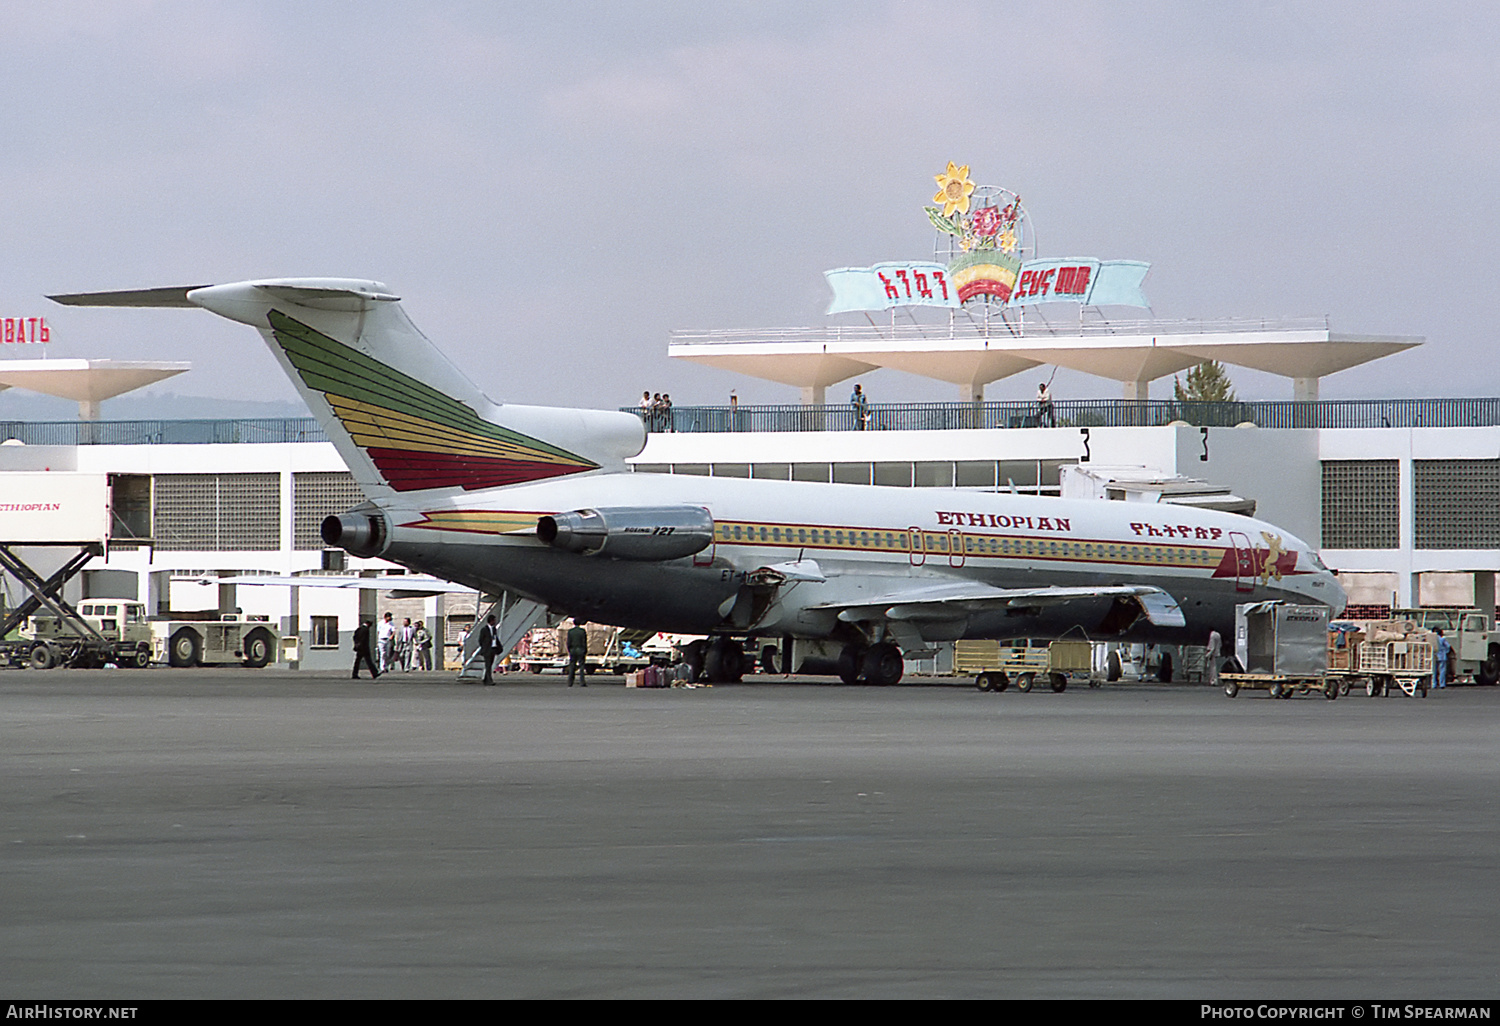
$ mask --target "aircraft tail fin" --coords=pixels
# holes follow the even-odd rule
[[[200,307],[257,328],[369,497],[436,488],[483,489],[602,469],[619,469],[644,446],[644,428],[633,414],[493,403],[409,321],[396,296],[380,283],[342,279],[279,279],[190,288],[156,289],[50,297],[67,305]]]

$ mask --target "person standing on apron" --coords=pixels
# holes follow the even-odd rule
[[[587,671],[586,661],[588,646],[586,627],[586,621],[575,620],[574,626],[567,632],[567,644],[569,659],[567,666],[568,686],[572,688],[576,671],[582,687],[587,687],[586,677]]]

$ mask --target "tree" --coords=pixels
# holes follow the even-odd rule
[[[1180,379],[1174,376],[1174,399],[1180,402],[1236,402],[1236,397],[1230,378],[1222,365],[1216,361],[1205,361],[1186,373],[1186,388]]]

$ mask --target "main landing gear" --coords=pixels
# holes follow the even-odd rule
[[[884,642],[869,646],[846,645],[839,656],[839,676],[845,684],[863,683],[884,686],[894,685],[901,680],[904,670],[903,658],[899,647],[891,643]]]
[[[691,680],[719,684],[740,682],[748,667],[742,644],[738,639],[717,636],[707,640],[694,641],[684,648],[683,657],[691,671]]]

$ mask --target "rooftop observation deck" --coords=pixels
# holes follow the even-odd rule
[[[1500,398],[1449,398],[1445,399],[1195,402],[1105,399],[1053,401],[1051,418],[1044,419],[1035,401],[869,404],[863,429],[851,404],[799,405],[673,406],[668,420],[633,407],[620,408],[644,418],[650,431],[687,432],[897,431],[1009,429],[1054,426],[1061,428],[1159,426],[1180,422],[1195,426],[1237,426],[1245,423],[1267,429],[1460,427],[1500,425]]]
[[[1052,404],[1056,428],[1165,426],[1177,422],[1198,426],[1234,427],[1245,423],[1268,429],[1311,428],[1333,429],[1500,426],[1500,398],[1456,398],[1188,403],[1169,400],[1058,400]],[[14,439],[28,445],[155,445],[328,442],[328,438],[314,417],[176,420],[0,421],[0,440]],[[690,433],[755,433],[860,430],[853,407],[847,404],[803,405],[674,406],[668,421],[627,406],[620,410],[644,417],[648,430]],[[870,404],[865,431],[985,430],[1043,427],[1035,401],[1003,402],[902,403]]]
[[[1261,320],[1112,321],[1051,319],[1023,311],[983,320],[955,316],[945,323],[901,323],[768,329],[673,332],[668,355],[800,388],[806,405],[824,404],[827,387],[877,368],[888,368],[959,385],[961,401],[981,400],[985,384],[1044,365],[1060,366],[1121,382],[1126,400],[1146,400],[1150,383],[1210,359],[1291,378],[1294,401],[1316,401],[1320,378],[1421,345],[1421,337],[1334,334],[1325,318]]]

